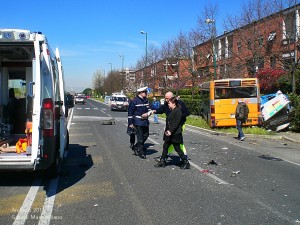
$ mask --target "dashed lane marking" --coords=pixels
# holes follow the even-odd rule
[[[96,121],[101,121],[110,119],[114,119],[111,117],[105,117],[89,116],[73,116],[73,120],[76,122],[77,121],[91,121],[89,122]]]
[[[78,136],[82,137],[87,136],[91,136],[95,134],[91,133],[79,133],[73,134],[74,133],[70,134],[69,133],[69,137],[78,137]]]

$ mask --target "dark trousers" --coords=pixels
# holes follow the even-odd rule
[[[141,155],[142,154],[145,155],[144,148],[144,144],[147,139],[149,136],[149,126],[139,126],[135,125],[137,140],[137,144],[136,142],[137,149]]]
[[[173,145],[175,150],[178,154],[181,159],[183,159],[185,155],[184,154],[184,153],[180,147],[180,143],[174,143],[164,142],[163,147],[162,157],[160,158],[165,159],[167,158],[168,151],[168,147],[169,149],[170,145]]]
[[[238,131],[238,138],[241,138],[245,136],[242,130],[242,127],[243,121],[237,119],[236,122],[236,127]]]
[[[131,145],[135,144],[135,134],[130,134],[130,144],[133,144]]]

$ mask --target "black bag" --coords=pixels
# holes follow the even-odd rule
[[[238,119],[243,120],[245,121],[248,117],[249,111],[248,106],[245,104],[243,105],[239,108],[239,112]]]
[[[135,135],[135,129],[128,126],[127,129],[127,134],[130,135]]]

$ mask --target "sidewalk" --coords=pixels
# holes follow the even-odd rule
[[[280,138],[283,139],[298,143],[300,143],[300,133],[290,132],[292,131],[289,131],[285,132],[280,132],[274,136],[282,137]]]

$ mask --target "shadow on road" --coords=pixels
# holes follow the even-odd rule
[[[67,157],[64,161],[63,166],[62,164],[61,171],[59,177],[59,184],[57,188],[56,194],[72,186],[80,181],[80,180],[86,176],[86,171],[87,171],[94,165],[93,160],[91,155],[86,153],[86,149],[90,146],[84,146],[77,144],[70,144]]]

